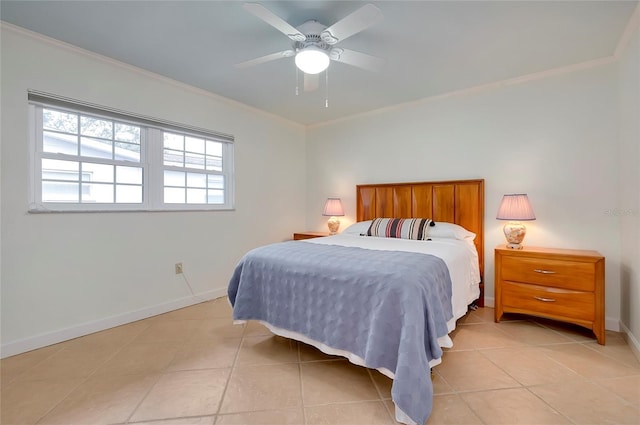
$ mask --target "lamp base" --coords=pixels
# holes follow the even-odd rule
[[[333,216],[328,219],[327,224],[331,235],[335,235],[337,232],[340,226],[340,222],[338,218],[334,216]]]
[[[515,249],[523,249],[522,242],[526,234],[526,229],[525,225],[519,222],[509,221],[503,228],[506,239],[508,243],[506,248]]]

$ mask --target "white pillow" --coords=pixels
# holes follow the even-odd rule
[[[341,233],[346,234],[352,234],[357,235],[366,234],[372,222],[372,220],[367,220],[369,221],[356,222],[344,229]]]
[[[459,225],[452,223],[437,221],[436,222],[435,226],[428,228],[427,233],[427,237],[444,238],[473,241],[476,237],[475,233],[469,231],[463,227]]]

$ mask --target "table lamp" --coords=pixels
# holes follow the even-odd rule
[[[526,234],[526,226],[519,221],[531,221],[536,219],[533,211],[526,194],[509,194],[504,195],[497,214],[496,219],[501,220],[508,220],[503,229],[507,242],[507,247],[513,249],[523,249],[522,242]]]
[[[323,216],[330,216],[327,223],[331,235],[335,235],[339,228],[340,222],[337,216],[344,216],[344,211],[341,202],[340,198],[328,198],[326,202],[324,207]]]

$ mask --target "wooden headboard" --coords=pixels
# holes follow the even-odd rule
[[[357,222],[379,218],[430,218],[436,222],[443,221],[458,224],[476,234],[475,243],[478,254],[481,277],[479,306],[483,306],[484,297],[484,179],[462,180],[430,182],[370,184],[357,185],[356,191],[357,209]]]

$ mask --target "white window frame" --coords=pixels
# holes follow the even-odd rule
[[[234,144],[231,136],[138,115],[85,103],[39,92],[29,91],[29,127],[30,131],[29,144],[30,155],[29,190],[29,202],[28,211],[32,213],[55,212],[98,212],[121,211],[189,211],[234,210]],[[110,203],[46,202],[42,200],[42,158],[142,167],[142,203]],[[106,160],[99,158],[44,152],[42,110],[48,108],[80,115],[87,115],[141,127],[140,142],[140,162]],[[222,204],[164,203],[164,176],[163,131],[195,137],[222,143],[222,172],[207,170],[198,170],[204,174],[222,175],[224,179],[224,200]]]

